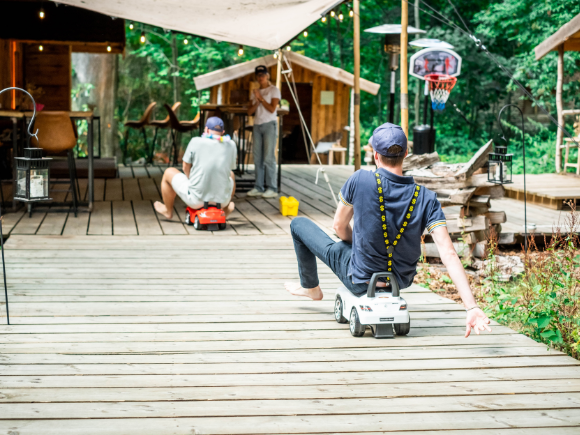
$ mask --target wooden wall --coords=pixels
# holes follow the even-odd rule
[[[43,51],[39,51],[39,44],[23,44],[23,69],[24,85],[27,90],[33,86],[41,89],[40,95],[34,97],[38,102],[45,105],[45,110],[58,110],[69,111],[71,103],[71,82],[72,78],[71,65],[71,47],[67,45],[43,45]]]
[[[15,86],[22,87],[22,44],[17,42],[5,39],[0,39],[0,89]],[[13,103],[14,98],[19,99],[16,91],[9,91],[0,95],[0,105],[2,109],[11,109],[15,107]],[[16,80],[13,80],[13,73],[16,73]]]
[[[315,143],[328,134],[336,132],[342,133],[342,146],[346,147],[348,142],[348,133],[343,127],[348,126],[350,87],[344,84],[321,75],[314,71],[306,69],[295,64],[292,66],[295,83],[312,83],[312,101],[311,134]],[[250,83],[254,81],[254,75],[252,74],[210,88],[210,103],[217,104],[220,87],[222,97],[221,104],[229,104],[230,91],[243,89],[248,91],[248,98],[250,90]],[[334,105],[320,105],[320,91],[334,91]],[[275,81],[277,66],[269,67],[270,77]]]

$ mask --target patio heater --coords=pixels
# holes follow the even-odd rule
[[[503,125],[501,121],[501,116],[504,110],[509,107],[514,107],[520,112],[521,118],[522,150],[523,156],[524,212],[524,244],[526,254],[528,249],[527,207],[526,178],[525,153],[525,129],[524,116],[520,107],[514,104],[507,104],[502,107],[498,115],[498,122],[503,134],[501,138],[505,143],[505,145],[494,146],[494,153],[490,153],[488,157],[488,181],[492,183],[501,185],[513,183],[512,178],[512,174],[513,154],[507,154],[507,145],[508,143]]]
[[[0,245],[2,262],[3,274],[3,281],[5,293],[7,324],[10,325],[9,314],[9,309],[7,289],[6,271],[5,266],[5,261],[3,241],[2,218],[1,203],[0,206]],[[0,94],[7,91],[14,90],[18,90],[23,92],[29,96],[33,103],[33,115],[28,127],[27,134],[28,132],[29,137],[36,137],[38,140],[37,135],[38,131],[35,133],[33,133],[29,130],[32,128],[36,114],[36,104],[32,95],[25,90],[20,88],[14,87],[10,87],[4,89],[0,91]],[[47,193],[48,191],[48,179],[46,179]],[[26,188],[30,188],[29,184],[27,184]],[[15,199],[18,199],[16,195],[15,193]],[[38,194],[38,191],[33,192]],[[45,173],[48,175],[48,172]]]
[[[388,53],[389,57],[390,83],[389,112],[389,122],[394,124],[395,116],[395,96],[396,72],[399,67],[399,61],[401,48],[400,44],[401,24],[385,24],[380,26],[375,27],[364,30],[363,32],[380,34],[384,34],[385,36],[383,48],[385,53]],[[407,34],[419,34],[426,33],[424,30],[418,29],[411,26],[407,26]]]

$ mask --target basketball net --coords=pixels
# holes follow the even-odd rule
[[[441,111],[445,108],[445,104],[448,99],[449,95],[457,80],[457,78],[446,74],[439,74],[434,73],[425,75],[425,79],[429,84],[429,90],[432,102],[432,107],[434,110]]]

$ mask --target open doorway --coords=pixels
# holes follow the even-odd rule
[[[305,164],[309,162],[305,144],[310,147],[307,135],[301,126],[301,120],[295,102],[289,89],[287,83],[282,83],[282,99],[288,101],[290,106],[289,114],[284,117],[283,124],[282,158],[284,163],[288,163]],[[309,130],[311,129],[312,107],[312,84],[308,83],[296,83],[297,96],[302,114]]]

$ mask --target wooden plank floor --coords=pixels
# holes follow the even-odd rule
[[[292,241],[288,234],[275,234],[270,223],[262,228],[274,234],[239,237],[234,230],[217,237],[207,233],[192,240],[186,236],[127,235],[123,237],[12,235],[5,246],[12,326],[0,325],[0,433],[13,435],[112,434],[138,435],[363,433],[516,435],[580,434],[580,362],[494,323],[492,333],[463,339],[465,313],[460,306],[417,285],[404,290],[412,318],[411,335],[384,340],[351,337],[347,326],[333,321],[333,298],[338,281],[325,265],[318,265],[325,300],[317,302],[293,298],[282,289],[283,281],[298,279]],[[113,228],[130,228],[115,220],[116,200],[112,200]],[[265,201],[247,215],[267,209]],[[288,231],[285,224],[280,224],[280,232]],[[271,213],[262,213],[259,223]]]
[[[169,221],[155,213],[152,202],[160,199],[159,188],[163,167],[119,167],[120,179],[96,180],[95,193],[96,202],[93,213],[80,213],[76,219],[72,213],[58,213],[34,212],[31,218],[23,213],[6,213],[4,233],[24,235],[148,235],[187,235],[200,236],[200,232],[184,224],[184,204],[177,198],[173,220]],[[283,165],[281,194],[296,197],[300,202],[300,215],[310,218],[331,235],[335,204],[327,184],[321,175],[315,185],[317,166],[303,165]],[[277,199],[248,198],[242,193],[237,195],[235,201],[237,209],[229,218],[226,232],[215,232],[211,235],[275,235],[288,234],[291,218],[281,216]],[[563,223],[568,212],[553,210],[534,204],[528,204],[528,223],[536,224],[536,231],[550,233],[559,222]],[[505,232],[523,233],[523,202],[512,199],[492,200],[493,209],[506,211],[508,222],[502,225]],[[324,167],[329,176],[335,196],[353,170],[352,166]],[[86,180],[81,180],[81,196],[86,196]],[[449,213],[456,213],[455,208],[449,207]],[[568,179],[573,177],[557,176]]]

